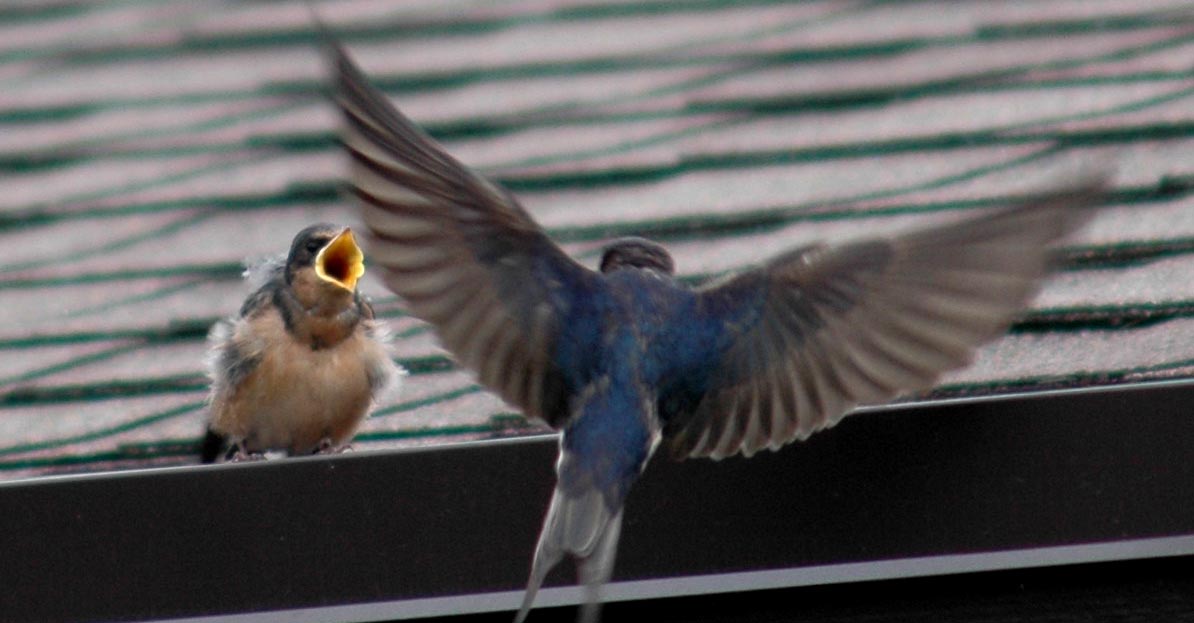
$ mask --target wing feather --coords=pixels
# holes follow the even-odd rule
[[[385,284],[406,302],[412,314],[430,323],[454,358],[477,374],[479,381],[531,416],[559,426],[568,416],[567,389],[581,382],[568,377],[556,361],[562,345],[581,353],[591,351],[576,332],[570,332],[570,315],[582,301],[599,296],[600,280],[563,253],[510,195],[458,162],[395,108],[366,79],[340,46],[329,40],[328,52],[334,72],[334,95],[343,119],[342,139],[348,154],[351,193],[360,205],[367,232],[364,240],[371,264],[377,267]]]
[[[988,212],[981,216],[881,240],[862,241],[834,248],[819,246],[789,252],[760,267],[700,289],[706,308],[727,318],[716,370],[709,375],[696,399],[667,402],[694,407],[665,414],[665,435],[675,457],[702,456],[720,458],[740,452],[748,455],[765,446],[774,449],[835,423],[856,405],[887,400],[900,393],[929,388],[943,372],[967,364],[978,346],[1000,335],[1035,293],[1049,270],[1053,244],[1085,223],[1095,212],[1088,208],[1104,190],[1105,177],[1097,176],[1012,207]]]

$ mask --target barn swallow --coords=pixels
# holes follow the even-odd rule
[[[1051,245],[1087,222],[1105,180],[1097,176],[979,216],[892,237],[794,249],[741,272],[693,288],[675,279],[674,261],[663,246],[641,238],[618,239],[605,247],[597,272],[581,266],[556,245],[511,194],[459,163],[384,98],[333,40],[328,43],[335,99],[343,119],[342,138],[349,157],[349,184],[368,229],[366,245],[387,286],[406,301],[412,314],[432,324],[446,350],[509,404],[561,431],[556,483],[535,551],[524,600],[515,620],[523,621],[545,576],[567,554],[575,558],[587,597],[581,620],[597,619],[600,589],[612,573],[626,495],[661,442],[673,458],[747,456],[765,448],[774,450],[836,423],[856,405],[886,402],[901,393],[928,389],[943,372],[966,365],[977,347],[1001,334],[1034,294],[1051,268]]]
[[[402,374],[387,352],[387,331],[374,318],[373,306],[357,291],[357,282],[364,272],[363,255],[350,228],[318,223],[297,233],[284,260],[267,263],[262,285],[246,299],[237,317],[218,322],[209,334],[210,423],[201,451],[202,462],[214,462],[228,446],[226,458],[243,458],[278,449],[292,455],[337,450],[349,442],[377,396]]]

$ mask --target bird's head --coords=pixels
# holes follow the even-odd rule
[[[669,276],[674,274],[674,262],[667,250],[661,245],[647,239],[635,237],[627,237],[614,240],[604,248],[599,270],[603,273],[609,273],[622,268],[627,267],[650,269]]]
[[[297,276],[310,270],[317,280],[349,292],[355,291],[357,281],[365,272],[362,252],[357,244],[350,228],[321,223],[301,230],[294,238],[286,261],[286,280],[293,285]]]

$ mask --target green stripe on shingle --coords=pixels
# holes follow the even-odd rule
[[[209,381],[204,373],[195,372],[162,376],[144,375],[130,379],[115,379],[83,383],[51,385],[18,385],[0,393],[0,407],[75,402],[84,402],[174,393],[207,392]],[[138,350],[144,344],[129,344],[75,358],[67,362],[16,378],[0,380],[0,385],[14,385],[31,381],[46,376],[91,364]],[[457,367],[447,356],[429,355],[420,357],[398,358],[394,361],[413,376],[454,371]],[[405,411],[480,391],[478,386],[470,385],[417,401],[392,405],[378,414],[386,415]]]
[[[1167,83],[1188,84],[1194,77],[1193,70],[1076,78],[1057,78],[1027,82],[1005,81],[994,83],[983,77],[966,80],[951,80],[949,87],[904,85],[800,95],[753,98],[708,99],[685,103],[681,109],[610,112],[575,111],[553,114],[546,111],[531,111],[503,116],[454,120],[424,124],[428,133],[441,141],[478,139],[548,127],[556,128],[702,116],[717,113],[731,116],[734,122],[752,121],[764,116],[867,107],[937,96],[1053,88],[1067,88],[1140,83]],[[334,130],[250,135],[240,142],[216,142],[161,144],[150,147],[104,148],[106,142],[179,135],[246,121],[249,115],[237,115],[206,122],[203,127],[185,127],[91,139],[76,145],[54,147],[41,152],[0,152],[0,171],[19,173],[79,164],[91,160],[137,160],[259,150],[298,153],[338,149],[338,139]],[[706,131],[722,122],[715,122],[707,127],[695,126],[597,150],[561,155],[545,156],[501,165],[505,167],[522,167],[622,153]],[[1029,127],[1137,111],[1191,96],[1194,87],[1186,87],[1158,96],[1151,96],[1104,110],[1025,122],[1019,125]],[[254,118],[281,112],[277,107],[254,111]],[[280,110],[294,109],[294,103]],[[1011,126],[994,129],[1008,131]]]
[[[1020,333],[1035,333],[1068,331],[1117,330],[1148,327],[1173,319],[1194,317],[1194,301],[1184,300],[1178,301],[1145,302],[1126,305],[1083,305],[1035,310],[1025,315],[1013,325],[1012,331]]]
[[[92,4],[88,2],[63,2],[43,1],[37,3],[0,5],[0,21],[10,24],[23,21],[45,21],[76,16],[87,11]]]
[[[0,278],[0,289],[22,289],[73,286],[122,281],[197,277],[207,280],[239,279],[244,270],[243,264],[234,262],[218,262],[220,263],[168,266],[159,266],[144,268],[84,272],[71,275],[58,275],[42,277],[30,277]]]
[[[339,200],[341,196],[339,183],[330,181],[323,182],[303,181],[287,185],[282,191],[208,196],[194,196],[178,199],[142,202],[130,202],[102,207],[85,205],[93,196],[87,196],[76,200],[83,205],[64,208],[56,208],[44,205],[0,213],[0,231],[38,226],[69,219],[117,218],[147,213],[201,209],[221,211],[238,211],[273,208],[298,204],[306,205],[328,203]],[[189,172],[188,178],[227,168],[223,164]],[[112,189],[106,194],[115,195],[121,193],[123,189]]]
[[[938,399],[982,396],[1076,388],[1188,377],[1194,369],[1194,358],[1155,364],[1103,370],[1090,370],[1071,373],[1025,376],[1012,379],[994,379],[986,381],[941,385],[926,393],[905,399],[909,401],[927,399]]]
[[[943,385],[923,394],[905,400],[935,399],[992,395],[1016,392],[1037,391],[1172,378],[1174,374],[1194,367],[1194,358],[1150,365],[1052,375],[1042,375]],[[183,458],[192,463],[198,447],[198,439],[192,440],[160,440],[152,442],[120,445],[117,449],[89,454],[68,454],[49,457],[31,457],[0,460],[0,471],[46,467],[97,464],[134,460],[141,461],[164,458]],[[525,431],[528,426],[525,419],[515,414],[493,413],[486,424],[431,427],[362,433],[358,438],[361,442],[395,441],[407,439],[476,434],[508,434],[514,431]],[[0,456],[11,455],[37,451],[100,439],[195,411],[202,407],[202,403],[191,403],[130,422],[126,424],[60,440],[0,448]]]
[[[1178,121],[1171,123],[1152,123],[1115,127],[1104,127],[1074,130],[1028,131],[1010,133],[1000,130],[985,130],[941,133],[933,135],[782,149],[695,154],[680,157],[678,162],[543,174],[512,175],[498,178],[505,187],[517,192],[540,192],[599,188],[654,182],[695,172],[728,170],[785,165],[808,162],[868,158],[908,153],[943,152],[982,147],[1025,145],[1055,143],[1071,147],[1083,147],[1124,144],[1194,137],[1194,122]]]
[[[410,16],[376,19],[364,24],[335,25],[333,32],[344,41],[357,43],[423,38],[465,37],[534,24],[664,16],[679,13],[708,12],[754,5],[775,5],[781,0],[699,0],[695,2],[665,2],[657,0],[643,3],[592,4],[510,16],[474,17],[460,14],[433,18]],[[290,46],[313,46],[319,42],[319,32],[310,25],[243,32],[183,32],[164,41],[134,42],[120,44],[59,46],[33,50],[17,50],[0,53],[0,63],[49,57],[58,62],[77,64],[91,64],[194,54],[207,54]],[[1047,20],[1037,22],[981,26],[973,32],[962,36],[918,37],[893,40],[891,46],[954,45],[990,41],[1023,40],[1096,32],[1129,31],[1172,26],[1190,21],[1188,14],[1173,9],[1121,15]],[[864,46],[850,46],[845,51],[858,50]]]
[[[73,357],[65,361],[27,370],[4,378],[0,378],[0,386],[27,383],[42,378],[111,359],[138,350],[141,345],[134,343],[121,344],[95,352]]]
[[[833,47],[792,47],[776,50],[712,54],[698,53],[678,53],[669,50],[631,55],[620,55],[561,61],[545,61],[386,75],[373,75],[370,81],[383,90],[407,93],[454,88],[475,83],[561,77],[627,71],[654,70],[671,68],[728,66],[732,69],[720,72],[723,79],[770,67],[781,67],[798,63],[829,62],[893,56],[924,48],[956,46],[974,42],[973,37],[946,36],[938,38],[915,38],[903,40],[887,40]],[[268,97],[305,98],[322,95],[327,88],[320,78],[269,83],[253,90],[217,91],[128,98],[116,97],[97,101],[44,104],[33,107],[10,107],[0,111],[0,122],[27,123],[38,121],[59,121],[97,112],[106,108],[128,109],[256,99]],[[1188,32],[1108,52],[1099,52],[1091,57],[1047,61],[982,72],[972,76],[931,81],[924,87],[930,91],[978,79],[992,80],[1031,70],[1042,71],[1076,67],[1095,62],[1124,60],[1186,44],[1194,39]]]
[[[285,205],[287,196],[302,201],[326,201],[336,199],[335,185],[308,185],[289,189],[273,197],[217,197],[85,210],[38,207],[13,210],[0,215],[0,229],[43,225],[63,218],[116,216],[142,211],[151,211],[208,205],[231,209]],[[601,185],[656,181],[692,170],[693,161],[670,171],[657,169],[596,171],[586,175],[556,176],[555,180],[506,181],[527,191],[544,186],[583,183]],[[141,190],[165,183],[171,183],[235,166],[236,161],[216,163],[154,181],[130,187],[120,187],[67,199],[66,204],[101,200],[120,193]],[[1042,122],[1034,121],[1007,128],[997,128],[969,135],[928,137],[886,145],[888,149],[903,151],[918,149],[917,140],[937,140],[937,148],[948,148],[948,144],[962,145],[975,141],[991,141],[990,137],[1012,128],[1029,128]],[[1049,122],[1060,123],[1068,120],[1091,119],[1106,115],[1141,110],[1191,94],[1189,88],[1177,92],[1152,97],[1118,106],[1109,110],[1055,118]],[[275,148],[304,150],[323,145],[330,147],[335,143],[331,133],[318,134],[273,137]],[[787,158],[824,158],[874,155],[865,145],[838,145],[827,148],[819,154],[815,151],[788,153]],[[644,146],[656,144],[693,133],[687,130],[682,132],[672,132],[642,140],[623,144],[620,149],[632,150]],[[256,137],[249,140],[246,146],[269,148],[270,137]],[[580,153],[570,156],[583,158],[601,154],[618,153],[619,147],[597,153]],[[1071,140],[1080,145],[1091,143],[1092,136],[1074,136]],[[755,159],[775,160],[778,156],[774,153],[749,155]],[[1166,131],[1164,127],[1147,128],[1150,138]],[[565,155],[541,161],[548,162],[571,158]],[[1113,132],[1098,139],[1107,142],[1114,136]],[[538,163],[532,160],[527,163],[511,163],[524,165]],[[1167,128],[1181,134],[1181,128]],[[1019,140],[1032,140],[1021,135]],[[737,166],[752,166],[744,162]],[[694,163],[702,162],[698,156]]]
[[[185,214],[164,224],[144,231],[103,240],[94,246],[84,249],[72,249],[49,258],[17,262],[0,265],[0,274],[36,269],[43,270],[57,266],[75,263],[91,258],[132,248],[139,244],[154,240],[192,228],[211,219],[215,214],[211,212],[202,212],[195,214]]]
[[[165,460],[170,464],[192,464],[198,461],[200,439],[164,439],[148,442],[120,443],[115,449],[96,452],[68,454],[45,457],[28,457],[0,460],[0,471],[13,471],[25,469],[54,468],[106,465],[127,462],[152,462],[159,463]],[[490,416],[487,422],[482,424],[416,428],[387,431],[373,431],[360,434],[354,439],[362,443],[470,435],[502,436],[518,432],[524,432],[530,428],[525,418],[516,414],[498,413]]]
[[[1175,300],[1164,302],[1145,302],[1110,305],[1081,305],[1028,310],[1011,324],[1011,333],[1040,333],[1143,328],[1179,318],[1194,318],[1194,300]],[[16,387],[0,394],[0,407],[115,399],[173,393],[204,392],[209,383],[203,374],[192,373],[163,376],[144,376],[134,379],[120,379],[87,383]],[[481,387],[472,383],[427,397],[391,405],[374,413],[374,417],[384,417],[448,401],[482,391]],[[441,354],[395,360],[412,375],[435,374],[457,370],[455,363]],[[128,346],[98,354],[103,359],[134,350]],[[73,366],[94,362],[79,360]]]
[[[671,163],[620,167],[567,173],[498,175],[497,181],[513,191],[526,193],[597,188],[655,182],[695,172],[787,165],[804,162],[866,158],[906,153],[944,152],[977,147],[1054,144],[1063,147],[1107,146],[1190,138],[1194,133],[1194,122],[1177,121],[1172,123],[1153,123],[1114,127],[1101,127],[1073,130],[1030,130],[1011,132],[992,130],[947,133],[928,136],[824,145],[792,149],[695,154]],[[311,182],[292,185],[279,193],[212,196],[129,204],[102,208],[56,210],[46,207],[13,210],[0,216],[0,230],[27,227],[72,218],[109,218],[140,213],[199,208],[234,210],[270,208],[296,203],[331,202],[339,199],[339,185],[335,182]]]
[[[337,37],[344,41],[365,42],[472,36],[526,26],[557,22],[593,22],[602,20],[706,12],[755,6],[786,4],[791,0],[687,0],[683,2],[655,0],[644,2],[608,4],[600,3],[553,7],[544,10],[504,15],[481,15],[455,14],[440,16],[409,15],[374,19],[367,23],[336,25],[333,29]],[[162,41],[86,46],[77,45],[45,48],[41,50],[19,50],[0,55],[0,62],[49,56],[60,62],[85,63],[100,63],[196,53],[203,54],[287,46],[313,46],[319,43],[319,33],[310,25],[258,29],[251,32],[222,32],[186,33]],[[55,15],[47,6],[38,17],[44,19]],[[11,14],[18,16],[23,12],[14,9]],[[58,13],[68,14],[64,6]],[[26,13],[37,14],[32,8]]]
[[[0,393],[0,408],[7,406],[24,406],[39,404],[84,401],[95,401],[169,393],[189,393],[207,390],[208,382],[203,377],[194,375],[174,375],[165,377],[146,377],[128,380],[115,380],[97,383],[72,384],[68,385],[20,387]]]
[[[33,349],[50,346],[96,342],[135,340],[148,344],[203,339],[211,326],[219,318],[209,317],[192,319],[182,318],[173,319],[165,325],[103,331],[70,331],[59,333],[36,333],[14,337],[0,338],[0,349]]]
[[[60,448],[68,445],[99,440],[167,420],[193,413],[204,407],[205,401],[195,401],[145,416],[134,418],[116,425],[103,427],[87,432],[65,436],[43,441],[17,444],[0,448],[0,456],[2,456]]]

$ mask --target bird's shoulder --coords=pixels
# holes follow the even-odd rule
[[[354,304],[360,316],[363,321],[370,321],[375,320],[376,316],[374,306],[371,298],[357,291],[354,294]]]
[[[277,297],[281,289],[287,286],[280,276],[265,281],[244,300],[238,314],[240,319],[248,319],[260,315],[277,306]]]
[[[256,362],[270,344],[278,344],[290,339],[286,314],[278,300],[279,289],[285,287],[284,281],[271,279],[263,283],[244,300],[237,314],[215,323],[207,339],[213,348],[224,351],[224,367],[233,367],[238,364],[244,370],[247,362]],[[250,370],[253,364],[246,366]]]

